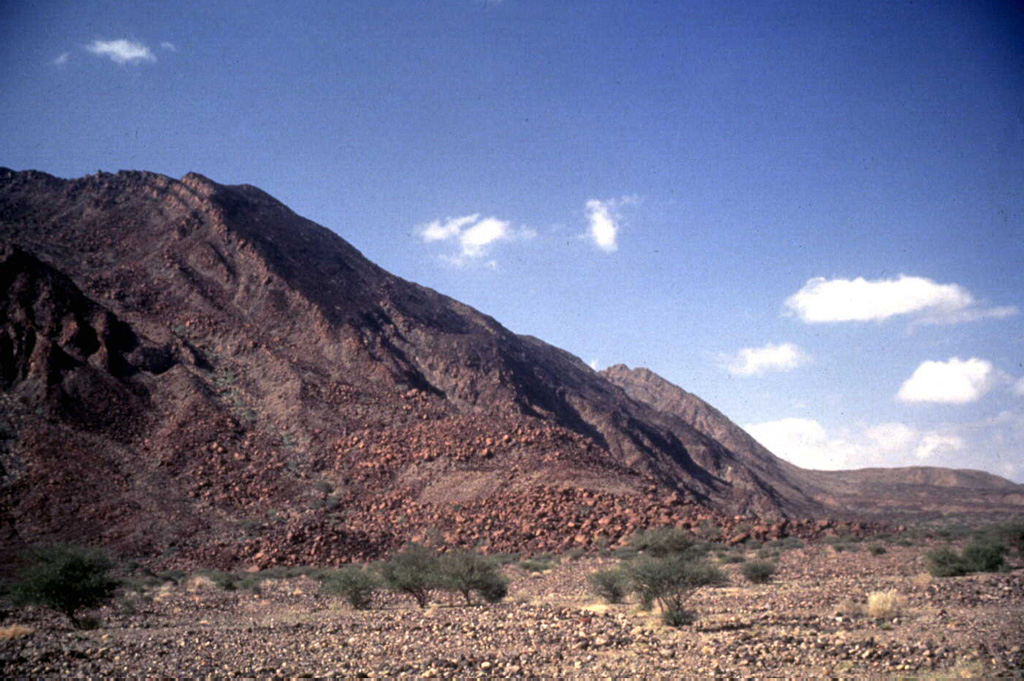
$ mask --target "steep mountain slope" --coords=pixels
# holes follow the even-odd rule
[[[514,334],[489,317],[436,292],[388,274],[335,234],[299,216],[254,186],[222,186],[193,173],[179,181],[146,172],[103,173],[74,180],[0,169],[0,541],[5,549],[40,540],[92,541],[163,564],[255,564],[334,561],[376,556],[411,538],[434,536],[449,543],[483,544],[494,550],[547,550],[619,541],[640,527],[671,522],[694,526],[708,522],[765,536],[820,526],[809,520],[877,488],[798,469],[771,455],[714,409],[645,370],[596,373],[577,358],[534,338]]]
[[[298,216],[255,187],[221,186],[193,173],[178,181],[154,173],[124,172],[65,181],[42,173],[0,170],[0,275],[20,284],[7,290],[0,313],[0,357],[3,363],[2,518],[9,543],[54,537],[103,539],[130,553],[217,562],[330,559],[375,554],[411,537],[434,531],[452,542],[489,541],[495,548],[551,548],[618,538],[651,522],[701,522],[717,512],[777,519],[820,512],[819,505],[788,482],[781,493],[764,468],[749,468],[726,447],[679,418],[635,400],[573,356],[534,338],[519,336],[459,302],[386,273],[333,233]]]
[[[829,515],[861,517],[879,515],[892,519],[901,515],[925,515],[971,513],[1024,513],[1024,486],[981,471],[923,467],[848,470],[844,471],[814,471],[799,468],[775,456],[742,429],[710,405],[645,368],[632,369],[620,364],[604,370],[602,374],[634,399],[662,412],[676,415],[699,431],[723,444],[744,465],[766,479],[771,480],[778,491],[796,487],[827,508]]]

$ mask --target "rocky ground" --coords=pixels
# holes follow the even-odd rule
[[[467,607],[441,596],[432,608],[421,610],[405,599],[385,595],[374,610],[356,613],[338,599],[318,594],[317,583],[308,577],[263,581],[258,592],[221,590],[204,578],[157,586],[128,596],[96,613],[103,623],[93,630],[75,631],[58,617],[37,609],[0,611],[0,667],[5,677],[70,676],[403,676],[473,677],[478,676],[764,676],[933,677],[1002,675],[1024,678],[1024,571],[1020,564],[1003,573],[932,579],[924,572],[924,546],[886,545],[887,553],[873,556],[866,544],[848,545],[842,552],[821,544],[781,552],[776,580],[763,586],[746,584],[735,564],[724,565],[732,583],[700,592],[691,602],[700,617],[694,625],[672,630],[632,604],[605,606],[587,592],[586,574],[613,564],[614,558],[564,559],[547,572],[531,573],[512,563],[505,568],[512,581],[508,600],[496,606]],[[902,613],[881,621],[863,613],[868,592],[895,589],[905,601]]]

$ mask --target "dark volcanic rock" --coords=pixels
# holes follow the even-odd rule
[[[774,521],[820,514],[823,508],[796,469],[765,452],[741,453],[744,433],[719,432],[616,384],[564,351],[507,330],[494,320],[456,301],[384,272],[337,235],[308,221],[253,186],[222,186],[193,173],[179,181],[145,172],[102,173],[74,180],[0,169],[0,401],[0,537],[6,545],[59,538],[98,542],[161,562],[218,564],[335,561],[372,557],[410,538],[440,533],[451,542],[488,544],[493,550],[539,550],[617,541],[639,527],[669,522],[759,525],[743,514]]]

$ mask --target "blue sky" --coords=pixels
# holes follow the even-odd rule
[[[0,22],[0,165],[73,177],[101,170],[146,169],[177,177],[194,170],[222,183],[252,183],[341,235],[384,268],[475,306],[517,332],[536,335],[600,367],[620,362],[650,368],[711,402],[779,454],[803,466],[824,468],[921,464],[981,468],[1024,482],[1024,10],[1019,2],[696,2],[585,2],[445,0],[396,2],[83,2],[5,3]]]

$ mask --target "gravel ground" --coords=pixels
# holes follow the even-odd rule
[[[509,599],[497,606],[466,607],[442,596],[433,607],[423,611],[400,597],[382,596],[376,610],[355,612],[336,599],[318,595],[316,583],[306,577],[262,582],[260,593],[220,590],[208,583],[167,585],[129,596],[98,612],[102,625],[90,631],[74,631],[58,617],[41,610],[0,611],[0,669],[5,677],[72,676],[424,676],[428,677],[523,676],[763,676],[938,677],[955,675],[1024,676],[1024,570],[934,580],[924,577],[923,548],[892,546],[884,556],[814,546],[782,553],[777,579],[766,585],[746,585],[735,565],[726,566],[732,584],[699,592],[691,602],[700,616],[695,624],[678,630],[665,627],[632,604],[604,606],[586,592],[586,574],[615,562],[594,558],[565,562],[537,576],[513,566],[505,568],[512,581]],[[859,612],[869,592],[896,589],[906,602],[897,618],[880,622]]]

